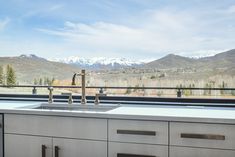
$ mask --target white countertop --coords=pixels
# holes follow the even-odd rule
[[[0,113],[19,114],[33,114],[37,115],[60,116],[64,116],[83,117],[117,119],[124,119],[147,120],[171,121],[190,122],[195,122],[214,123],[218,123],[235,124],[235,108],[207,107],[186,107],[164,106],[159,106],[123,105],[121,107],[105,112],[76,111],[71,111],[65,110],[67,111],[36,109],[32,109],[20,108],[29,105],[39,105],[40,102],[12,102],[0,101]]]

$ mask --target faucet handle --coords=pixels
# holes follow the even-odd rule
[[[53,91],[53,87],[51,86],[49,87],[48,88],[49,91]]]
[[[49,92],[49,96],[48,103],[51,103],[49,104],[53,103],[53,92],[52,94],[53,90],[53,87],[48,87]]]
[[[73,102],[72,93],[68,92],[70,93],[61,93],[61,95],[65,96],[69,96],[68,100],[68,104],[72,104]]]
[[[107,96],[107,94],[103,93],[98,93],[95,95],[95,99],[94,104],[97,105],[100,103],[99,97],[102,96]]]

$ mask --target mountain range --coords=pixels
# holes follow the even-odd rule
[[[129,67],[137,66],[145,64],[148,61],[142,61],[132,60],[124,58],[106,58],[102,57],[94,58],[82,58],[74,56],[73,56],[66,58],[62,58],[52,59],[52,61],[54,61],[68,64],[78,66],[78,67],[93,70],[102,70],[117,69]]]
[[[132,60],[123,58],[106,58],[102,57],[98,58],[93,58],[87,59],[73,56],[71,57],[60,59],[54,59],[53,61],[64,63],[77,66],[81,68],[83,68],[93,70],[105,70],[120,69],[124,69],[129,67],[144,68],[155,68],[162,69],[183,68],[191,67],[198,68],[225,68],[234,67],[235,63],[235,49],[228,51],[217,54],[213,56],[197,58],[193,58],[181,56],[173,54],[169,54],[162,58],[155,60],[145,60],[140,61],[136,60]]]
[[[170,54],[164,57],[154,61],[148,63],[144,65],[143,66],[143,67],[148,68],[169,69],[176,68],[196,68],[213,69],[217,68],[222,69],[220,68],[229,69],[235,68],[235,49],[217,54],[213,56],[208,57],[196,58],[190,58],[172,54]]]
[[[120,72],[124,70],[128,72],[128,69],[136,69],[142,72],[143,74],[146,70],[153,69],[195,69],[198,71],[198,75],[200,75],[200,71],[204,71],[204,74],[208,70],[216,72],[222,74],[235,75],[235,49],[229,51],[223,52],[210,57],[198,58],[197,59],[193,58],[185,57],[173,54],[170,54],[164,57],[150,62],[138,61],[134,61],[122,58],[113,58],[109,59],[103,58],[81,59],[77,57],[71,57],[66,59],[60,60],[56,59],[53,61],[42,58],[32,54],[30,55],[22,55],[15,57],[0,57],[0,65],[5,66],[8,64],[12,65],[16,71],[17,77],[20,83],[22,82],[31,83],[34,78],[47,77],[53,77],[57,79],[70,79],[75,72],[79,72],[83,68],[96,72],[95,70],[101,70],[112,71],[114,68],[116,71],[120,70]],[[216,73],[210,73],[211,75]]]

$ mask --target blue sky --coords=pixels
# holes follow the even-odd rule
[[[158,58],[171,53],[188,56],[204,56],[209,55],[234,48],[235,38],[235,0],[227,0],[223,1],[219,0],[62,0],[42,0],[38,1],[26,0],[0,0],[0,56],[12,56],[31,53],[47,58],[58,58],[72,56],[78,56],[87,58],[92,57],[123,57],[131,59],[139,59]]]

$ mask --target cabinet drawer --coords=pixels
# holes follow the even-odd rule
[[[81,118],[68,117],[46,116],[25,115],[7,114],[6,114],[4,119],[5,121],[4,126],[5,124],[5,133],[19,134],[36,135],[46,136],[59,137],[74,138],[83,139],[106,140],[107,140],[107,120],[103,119]]]
[[[120,143],[113,142],[109,142],[109,157],[168,157],[168,147],[166,146],[155,145],[139,144]]]
[[[168,144],[168,123],[166,122],[143,121],[127,120],[109,120],[109,141],[128,142],[139,143],[158,144]]]
[[[176,123],[172,122],[171,124],[170,122],[170,145],[187,146],[197,147],[214,148],[231,149],[235,149],[235,125],[212,124],[196,123]]]
[[[178,147],[171,147],[170,150],[170,156],[173,157],[234,157],[235,155],[235,151],[229,150],[213,149],[197,148]]]

